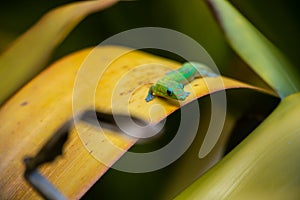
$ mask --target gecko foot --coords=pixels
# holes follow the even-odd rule
[[[153,95],[149,93],[145,100],[147,102],[148,102],[154,99],[154,96]]]

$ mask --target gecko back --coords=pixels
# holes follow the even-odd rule
[[[167,79],[179,82],[179,83],[186,84],[196,78],[201,77],[215,77],[218,75],[207,66],[203,64],[195,62],[187,62],[183,64],[181,68],[168,72],[164,78],[163,76],[163,79]]]
[[[193,79],[199,77],[216,77],[217,75],[211,68],[201,63],[195,62],[187,62],[183,64],[183,66],[178,70],[187,71],[193,71]],[[195,70],[191,70],[192,67]]]

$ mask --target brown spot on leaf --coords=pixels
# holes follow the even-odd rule
[[[26,101],[25,101],[21,103],[20,106],[25,106],[29,103]]]

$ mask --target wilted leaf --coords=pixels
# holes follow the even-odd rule
[[[125,48],[108,46],[106,47],[98,47],[93,50],[89,49],[80,51],[59,60],[34,79],[3,105],[0,110],[0,120],[2,124],[0,128],[0,149],[1,155],[0,169],[2,173],[0,183],[1,193],[4,198],[11,199],[17,196],[27,199],[32,199],[35,193],[29,192],[28,187],[22,178],[23,171],[22,160],[25,155],[34,155],[55,130],[72,117],[75,111],[79,112],[92,107],[94,99],[96,109],[103,112],[125,113],[129,110],[131,114],[149,121],[151,116],[152,123],[157,123],[181,107],[162,98],[157,98],[147,104],[145,100],[150,84],[165,74],[166,71],[180,67],[179,63],[138,51],[131,51]],[[81,121],[73,130],[67,143],[63,156],[47,166],[43,167],[42,171],[59,190],[71,199],[79,198],[123,153],[135,143],[137,139],[104,129],[103,133]],[[224,77],[207,78],[206,82],[201,79],[197,79],[191,84],[186,87],[192,93],[184,103],[185,104],[210,93],[225,89],[236,88],[243,88],[252,89],[264,92],[270,92]],[[99,69],[101,73],[95,85],[90,85],[95,74],[99,74]],[[95,160],[100,156],[105,159],[106,163]],[[162,109],[152,110],[153,106],[160,106]],[[206,84],[212,85],[210,92]],[[87,70],[80,78],[79,73],[83,72]],[[220,80],[223,84],[214,85]],[[112,148],[112,143],[119,148]],[[81,79],[80,84],[74,84]]]

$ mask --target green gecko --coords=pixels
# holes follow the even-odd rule
[[[177,70],[172,71],[168,72],[165,76],[161,78],[154,84],[150,87],[148,94],[145,100],[148,102],[152,100],[156,96],[165,97],[163,98],[171,99],[175,99],[183,101],[191,93],[184,91],[184,85],[188,83],[198,77],[215,77],[218,75],[210,69],[210,68],[203,64],[195,62],[187,62],[182,65],[182,67]]]

